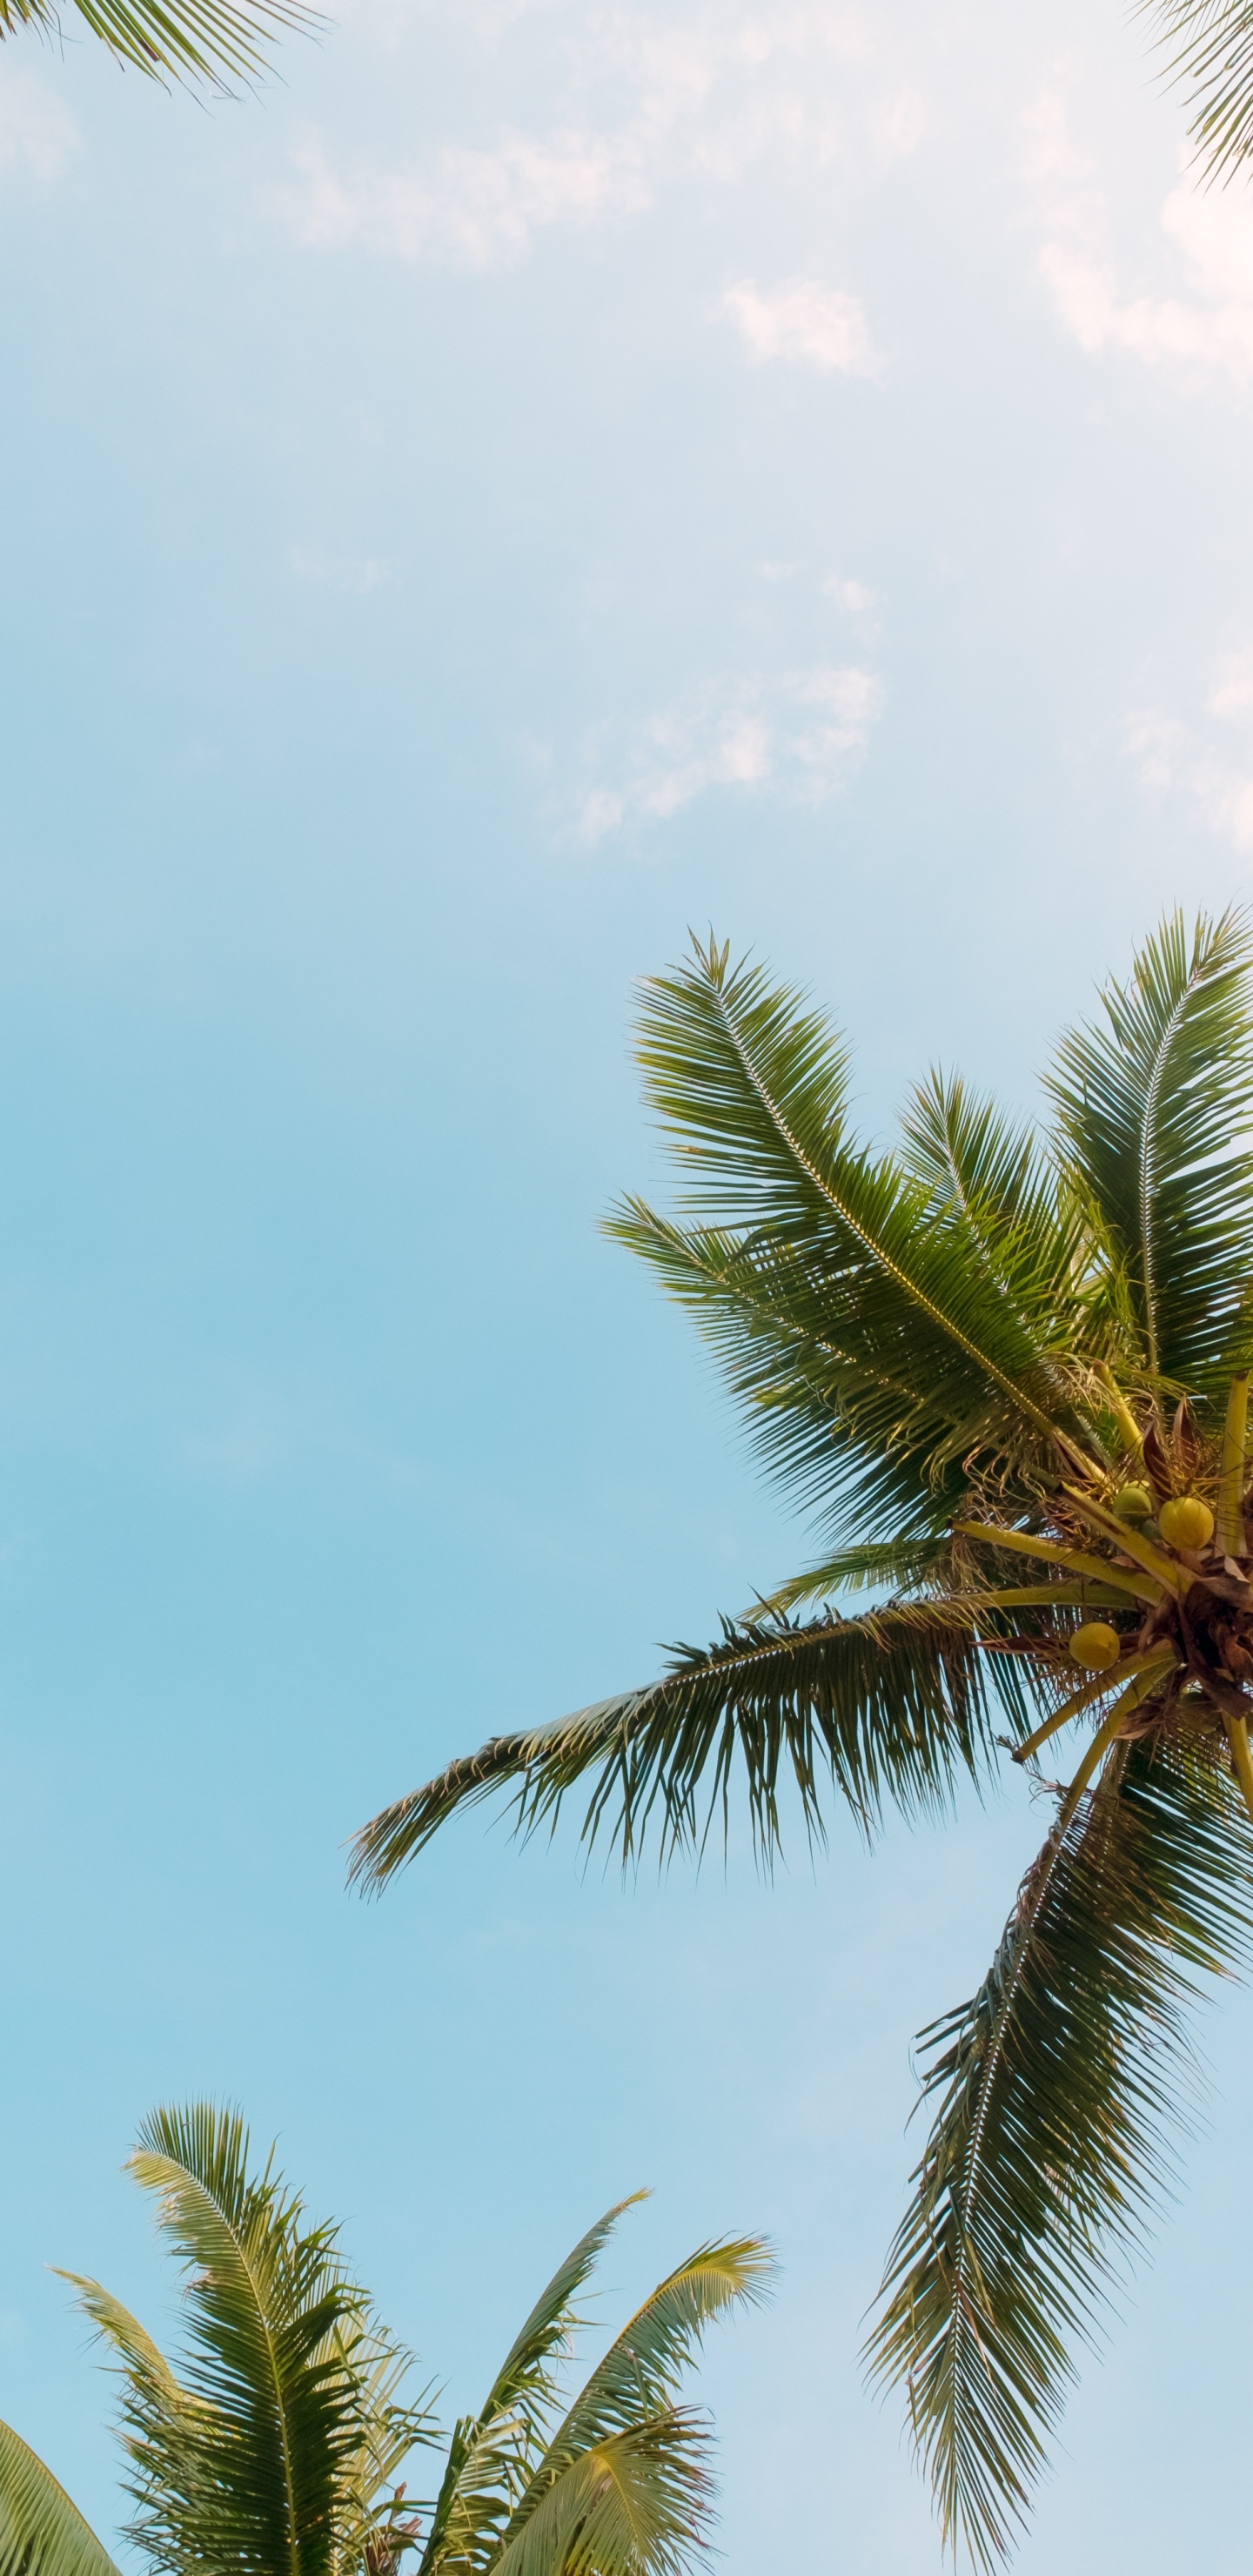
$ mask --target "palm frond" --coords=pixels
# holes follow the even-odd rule
[[[882,1542],[848,1546],[758,1597],[742,1614],[745,1619],[782,1618],[804,1604],[830,1601],[836,1593],[890,1587],[893,1594],[930,1586],[948,1565],[952,1554],[951,1533],[947,1528],[937,1536],[913,1538],[903,1535]]]
[[[923,2036],[934,2054],[924,2090],[939,2103],[916,2179],[917,2193],[888,2259],[882,2312],[867,2351],[877,2375],[907,2384],[915,2441],[931,2473],[946,2536],[965,2539],[978,2566],[991,2569],[1015,2535],[1073,2370],[1071,2345],[1092,2336],[1119,2251],[1139,2241],[1152,2200],[1170,2173],[1169,2132],[1177,2121],[1186,2014],[1198,1971],[1224,1972],[1245,1955],[1253,1934],[1253,1835],[1200,1707],[1183,1700],[1175,1735],[1117,1745],[1099,1782],[1029,1871],[988,1979],[973,1999]]]
[[[171,79],[207,85],[217,94],[229,94],[234,83],[251,83],[268,67],[266,48],[276,34],[289,29],[312,34],[327,23],[320,13],[301,4],[301,0],[221,0],[72,0],[79,15],[117,59],[163,82]],[[0,0],[0,41],[25,25],[59,36],[61,24],[56,0]]]
[[[880,1546],[923,1542],[938,1535],[972,1490],[972,1465],[1004,1454],[1006,1428],[1003,1403],[996,1390],[921,1362],[908,1332],[880,1332],[874,1319],[847,1310],[805,1249],[764,1233],[747,1236],[681,1227],[629,1198],[606,1225],[612,1237],[648,1263],[669,1293],[686,1309],[713,1351],[746,1417],[755,1447],[769,1474],[802,1505],[818,1508],[832,1531]]]
[[[578,2241],[544,2289],[501,2366],[482,2410],[483,2420],[515,2411],[526,2416],[537,2429],[546,2421],[554,2393],[553,2361],[570,2352],[572,2337],[583,2321],[575,2305],[621,2215],[649,2195],[639,2190],[611,2207]]]
[[[730,2309],[761,2304],[767,2299],[775,2268],[774,2254],[764,2237],[716,2240],[700,2247],[657,2286],[617,2336],[580,2391],[545,2455],[548,2467],[636,2421],[639,2414],[670,2403],[693,2362],[707,2326]]]
[[[493,2576],[679,2576],[706,2557],[713,2492],[708,2427],[695,2410],[665,2407],[641,2422],[628,2424],[564,2463],[526,2517],[506,2537],[493,2564]]]
[[[1136,955],[1131,983],[1104,988],[1102,1022],[1078,1028],[1063,1041],[1049,1085],[1076,1191],[1091,1196],[1125,1286],[1143,1365],[1152,1381],[1179,1383],[1201,1397],[1224,1395],[1231,1369],[1247,1363],[1251,1333],[1247,1284],[1253,1264],[1253,1160],[1244,1141],[1253,1086],[1253,1021],[1248,994],[1249,932],[1244,916],[1228,913],[1215,924],[1200,919],[1191,933],[1178,913]]]
[[[78,2306],[86,2314],[100,2338],[110,2345],[127,2374],[144,2377],[156,2389],[161,2389],[171,2404],[179,2402],[182,2392],[166,2358],[134,2314],[95,2280],[55,2266],[51,2268],[74,2289]]]
[[[554,2364],[568,2352],[581,2319],[575,2304],[619,2215],[645,2194],[638,2193],[611,2208],[577,2243],[540,2296],[508,2353],[477,2416],[461,2419],[453,2429],[445,2471],[418,2573],[482,2570],[494,2558],[509,2511],[528,2480],[561,2392]]]
[[[942,1809],[963,1773],[979,1777],[990,1748],[993,1699],[1022,1705],[1017,1674],[1001,1659],[992,1674],[979,1648],[977,1616],[942,1602],[896,1603],[846,1620],[830,1612],[806,1624],[771,1619],[723,1624],[723,1638],[706,1650],[681,1648],[663,1680],[527,1733],[498,1738],[378,1815],[355,1839],[350,1876],[377,1890],[425,1845],[451,1813],[513,1780],[520,1829],[553,1819],[574,1783],[590,1775],[594,1784],[582,1832],[589,1841],[607,1828],[626,1863],[636,1854],[655,1811],[662,1854],[702,1844],[715,1814],[728,1818],[731,1786],[742,1769],[753,1836],[766,1858],[779,1847],[779,1790],[785,1774],[796,1787],[807,1829],[822,1833],[821,1784],[825,1777],[869,1832],[888,1803],[908,1812]]]
[[[412,2363],[410,2353],[372,2325],[363,2333],[353,2330],[350,2345],[339,2354],[342,2366],[355,2380],[358,2394],[356,2443],[339,2463],[335,2547],[338,2576],[394,2576],[404,2556],[419,2548],[420,2517],[411,2512],[399,2474],[416,2448],[440,2448],[444,2437],[431,2402],[434,2392],[430,2384],[414,2399],[401,2397]]]
[[[62,2487],[42,2461],[7,2424],[0,2422],[0,2576],[119,2576],[113,2561]]]
[[[563,2576],[567,2568],[596,2569],[597,2576],[676,2575],[702,2543],[708,2492],[700,2425],[673,2401],[708,2324],[733,2306],[759,2303],[767,2295],[774,2261],[764,2239],[744,2238],[705,2245],[657,2287],[612,2344],[577,2396],[509,2517],[492,2574],[500,2576]]]
[[[924,1385],[952,1422],[970,1423],[991,1455],[1053,1455],[1057,1430],[1068,1425],[1073,1406],[1060,1384],[1054,1291],[1069,1278],[1046,1191],[1020,1194],[1014,1300],[970,1254],[967,1222],[899,1161],[868,1156],[846,1133],[847,1058],[842,1048],[796,992],[771,987],[762,969],[728,966],[728,952],[711,944],[689,967],[646,984],[638,1052],[648,1092],[682,1168],[684,1206],[700,1221],[700,1250],[719,1242],[732,1266],[765,1266],[774,1306],[784,1308],[796,1332],[834,1344],[849,1362],[907,1381],[913,1404]],[[675,1287],[666,1257],[677,1249],[651,1211],[632,1201],[611,1228],[651,1258]],[[803,1412],[801,1475],[810,1473],[809,1424]],[[881,1428],[871,1446],[877,1455],[887,1444]]]
[[[156,2197],[159,2225],[190,2274],[186,2294],[191,2340],[182,2380],[190,2401],[173,2420],[166,2395],[142,2369],[130,2373],[125,2435],[138,2511],[133,2533],[156,2568],[182,2576],[194,2565],[229,2564],[246,2576],[270,2576],[278,2565],[302,2576],[328,2576],[335,2563],[339,2501],[361,2449],[365,2297],[346,2277],[330,2227],[305,2227],[300,2202],[285,2192],[271,2160],[258,2179],[250,2176],[248,2134],[236,2115],[205,2104],[157,2112],[143,2127],[129,2170]]]
[[[1192,118],[1189,133],[1198,145],[1205,177],[1230,179],[1253,152],[1253,13],[1246,0],[1139,0],[1138,14],[1157,21],[1159,43],[1167,52],[1167,75],[1172,81],[1187,85]]]

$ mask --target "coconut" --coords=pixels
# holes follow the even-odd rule
[[[1209,1506],[1194,1495],[1169,1500],[1161,1509],[1158,1518],[1161,1535],[1172,1548],[1194,1552],[1204,1546],[1212,1536],[1215,1526],[1214,1515]]]
[[[1144,1520],[1150,1517],[1153,1511],[1153,1498],[1146,1486],[1132,1482],[1121,1487],[1114,1496],[1112,1508],[1118,1518],[1131,1522]]]
[[[1103,1671],[1112,1666],[1119,1656],[1121,1642],[1118,1633],[1107,1622],[1093,1621],[1084,1624],[1074,1632],[1069,1641],[1068,1651],[1072,1659],[1083,1668],[1093,1671]]]

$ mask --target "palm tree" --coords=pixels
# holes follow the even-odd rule
[[[1011,2541],[1116,2254],[1141,2234],[1185,2086],[1185,2010],[1198,1976],[1235,1962],[1253,1932],[1253,1488],[1245,1488],[1246,1373],[1253,1357],[1253,1042],[1247,926],[1229,915],[1214,924],[1169,920],[1059,1051],[1047,1085],[1053,1131],[1043,1144],[941,1073],[913,1094],[895,1154],[866,1151],[848,1131],[846,1050],[801,998],[714,945],[645,989],[639,1060],[685,1182],[682,1222],[627,1199],[609,1230],[648,1261],[712,1342],[770,1471],[824,1519],[824,1560],[732,1620],[708,1649],[677,1648],[662,1679],[541,1728],[500,1736],[376,1818],[356,1839],[353,1874],[380,1889],[455,1810],[513,1781],[521,1828],[552,1820],[574,1782],[592,1783],[583,1833],[611,1835],[626,1865],[654,1829],[664,1855],[703,1846],[742,1770],[755,1843],[767,1859],[779,1843],[785,1782],[810,1833],[822,1834],[824,1785],[845,1801],[868,1837],[891,1806],[910,1816],[946,1808],[963,1777],[985,1781],[1002,1747],[1058,1802],[1044,1846],[1019,1889],[985,1983],[926,2034],[932,2125],[888,2264],[868,2358],[887,2382],[902,2382],[947,2539],[988,2569]],[[1074,1724],[1085,1732],[1068,1782],[1040,1783],[1036,1757]]]
[[[677,2402],[678,2385],[711,2318],[763,2295],[771,2263],[760,2238],[706,2244],[653,2292],[568,2403],[560,2365],[582,2320],[576,2303],[625,2201],[598,2222],[568,2256],[521,2329],[478,2414],[459,2419],[445,2444],[423,2393],[414,2404],[401,2399],[410,2357],[379,2324],[339,2255],[334,2227],[312,2225],[269,2159],[259,2176],[249,2172],[249,2139],[238,2117],[207,2104],[157,2112],[144,2126],[128,2168],[155,2199],[158,2222],[187,2277],[188,2349],[176,2369],[130,2312],[96,2282],[65,2274],[118,2367],[127,2490],[135,2510],[127,2532],[156,2576],[395,2576],[403,2560],[417,2576],[679,2576],[705,2553],[711,2498],[708,2428],[700,2412]],[[8,2426],[0,2426],[0,2567],[6,2576],[119,2576],[109,2555],[43,2463]],[[434,2503],[415,2511],[397,2474],[415,2448],[445,2451]]]
[[[313,32],[323,23],[320,12],[291,0],[161,0],[73,0],[79,16],[117,59],[158,79],[207,84],[210,89],[226,96],[236,82],[248,83],[264,71],[267,59],[264,49],[274,32],[288,27]],[[29,26],[60,42],[62,30],[57,0],[0,0],[0,42]]]

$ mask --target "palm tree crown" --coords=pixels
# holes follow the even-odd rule
[[[963,1775],[985,1780],[1002,1747],[1034,1773],[1043,1744],[1075,1723],[1084,1743],[979,1993],[926,2034],[933,2123],[887,2270],[868,2355],[876,2372],[902,2382],[947,2536],[989,2567],[1011,2541],[1115,2253],[1138,2235],[1166,2159],[1183,2080],[1183,2017],[1199,1972],[1229,1968],[1253,1932],[1253,1499],[1245,1464],[1246,1375],[1253,1357],[1253,1162],[1246,1145],[1253,1072],[1247,927],[1233,915],[1212,924],[1169,921],[1059,1050],[1048,1084],[1052,1132],[1039,1142],[953,1079],[935,1074],[911,1098],[895,1153],[868,1152],[849,1132],[847,1053],[801,999],[715,945],[645,989],[640,1052],[648,1093],[676,1149],[685,1197],[678,1219],[628,1199],[610,1229],[650,1263],[714,1345],[769,1470],[821,1517],[823,1560],[723,1627],[709,1649],[678,1648],[661,1680],[542,1728],[499,1737],[375,1819],[356,1840],[354,1874],[378,1889],[457,1808],[512,1780],[523,1828],[551,1818],[576,1780],[591,1784],[584,1833],[611,1835],[626,1863],[653,1828],[665,1853],[702,1844],[741,1776],[759,1850],[775,1848],[784,1778],[819,1834],[827,1783],[871,1834],[886,1809],[943,1810]]]
[[[400,2393],[411,2359],[380,2325],[340,2256],[333,2227],[311,2225],[269,2160],[259,2175],[250,2171],[248,2136],[237,2116],[203,2104],[156,2114],[144,2127],[129,2170],[154,2195],[159,2223],[187,2278],[188,2351],[176,2370],[130,2312],[96,2282],[66,2274],[118,2368],[127,2487],[134,2509],[127,2534],[157,2576],[394,2576],[404,2560],[413,2576],[682,2576],[705,2553],[711,2508],[708,2425],[700,2412],[678,2402],[679,2385],[710,2319],[764,2295],[771,2260],[760,2238],[707,2243],[653,2292],[571,2399],[560,2368],[582,2319],[576,2303],[624,2203],[609,2211],[568,2256],[521,2329],[478,2414],[460,2419],[445,2442],[424,2395],[407,2404]],[[119,2576],[108,2554],[43,2464],[9,2427],[0,2425],[0,2569],[4,2576]],[[434,2500],[415,2508],[397,2474],[417,2448],[445,2453]]]

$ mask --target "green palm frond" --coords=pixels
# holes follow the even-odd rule
[[[993,1696],[1021,1707],[1016,1669],[998,1659],[994,1673],[979,1648],[976,1618],[957,1604],[893,1604],[847,1620],[830,1613],[805,1625],[772,1619],[724,1624],[721,1641],[706,1650],[680,1649],[666,1677],[650,1687],[596,1705],[539,1730],[496,1739],[376,1817],[355,1839],[352,1876],[377,1889],[422,1848],[450,1813],[512,1781],[518,1783],[517,1816],[523,1831],[554,1817],[572,1785],[591,1774],[594,1784],[583,1830],[590,1841],[603,1827],[629,1861],[655,1813],[663,1852],[702,1844],[715,1813],[727,1816],[732,1783],[742,1769],[754,1837],[766,1856],[779,1846],[781,1780],[794,1783],[808,1829],[822,1833],[821,1783],[826,1778],[868,1831],[888,1802],[908,1812],[943,1808],[962,1774],[979,1777],[990,1749]],[[709,1792],[703,1819],[697,1797],[702,1784]]]
[[[866,1154],[846,1133],[847,1061],[843,1050],[795,992],[771,987],[763,969],[728,965],[728,951],[711,945],[688,968],[645,985],[639,1054],[649,1097],[665,1125],[683,1176],[683,1201],[702,1225],[745,1256],[763,1258],[802,1332],[815,1325],[855,1362],[886,1361],[896,1375],[907,1352],[914,1379],[941,1390],[953,1421],[967,1423],[993,1456],[1054,1456],[1057,1430],[1069,1421],[1069,1395],[1059,1407],[1055,1315],[1047,1297],[1029,1304],[1024,1256],[1017,1307],[981,1265],[971,1262],[966,1224],[896,1159]],[[1052,1281],[1065,1271],[1052,1239],[1048,1202],[1040,1196],[1032,1219],[1048,1247],[1034,1246],[1036,1265]],[[638,1249],[647,1253],[650,1212],[631,1202],[622,1221]]]
[[[1039,1356],[1051,1411],[1063,1419],[1074,1405],[1074,1362],[1085,1337],[1085,1276],[1090,1256],[1080,1211],[1057,1192],[1056,1178],[1031,1131],[1003,1119],[993,1103],[975,1097],[960,1078],[935,1072],[917,1089],[902,1120],[902,1163],[925,1185],[933,1209],[952,1227],[956,1246],[972,1272],[980,1275],[1005,1314]]]
[[[258,2179],[250,2176],[248,2135],[237,2116],[208,2104],[156,2113],[142,2131],[129,2170],[156,2197],[159,2225],[190,2275],[186,2292],[190,2344],[177,2403],[137,2356],[129,2369],[125,2429],[137,2513],[132,2532],[155,2568],[182,2576],[194,2565],[229,2563],[243,2575],[268,2576],[280,2566],[299,2576],[327,2576],[336,2564],[338,2504],[361,2450],[364,2373],[379,2363],[378,2339],[369,2337],[364,2294],[347,2279],[330,2228],[309,2228],[270,2162]],[[118,2346],[118,2326],[88,2297],[89,2309]]]
[[[135,2315],[95,2280],[58,2267],[51,2268],[75,2290],[78,2304],[102,2340],[110,2345],[124,2370],[132,2377],[140,2377],[174,2407],[185,2397],[165,2357]]]
[[[709,2494],[704,2428],[674,2401],[684,2373],[693,2361],[706,2325],[735,2305],[757,2304],[767,2295],[774,2262],[764,2239],[748,2238],[705,2245],[659,2285],[615,2340],[580,2391],[513,2509],[502,2536],[492,2576],[560,2576],[568,2568],[594,2569],[601,2576],[675,2576],[703,2546]]]
[[[1246,1364],[1251,1340],[1247,1281],[1253,1268],[1253,1158],[1244,1142],[1253,1087],[1253,1018],[1248,999],[1249,931],[1244,918],[1230,913],[1214,924],[1201,920],[1191,934],[1178,913],[1138,952],[1129,985],[1108,984],[1102,995],[1103,1021],[1074,1030],[1061,1045],[1049,1086],[1076,1181],[1091,1194],[1126,1285],[1140,1350],[1135,1354],[1152,1380],[1179,1383],[1194,1395],[1216,1397],[1233,1368]]]
[[[267,45],[283,30],[316,33],[326,22],[320,13],[297,0],[166,0],[72,0],[77,14],[118,59],[158,79],[207,84],[213,91],[228,95],[234,83],[250,83],[267,69]],[[0,41],[26,26],[59,37],[62,25],[57,0],[0,0]]]
[[[541,2480],[566,2458],[632,2424],[642,2410],[651,2411],[671,2403],[687,2370],[692,2366],[707,2325],[733,2308],[761,2304],[768,2297],[775,2257],[764,2238],[721,2239],[702,2246],[660,2283],[615,2339],[586,2382],[550,2444],[539,2474]]]
[[[434,2390],[428,2385],[415,2400],[402,2398],[402,2389],[412,2366],[411,2354],[373,2324],[363,2333],[355,2332],[350,2350],[341,2353],[343,2367],[350,2369],[358,2391],[357,2439],[341,2458],[337,2474],[336,2561],[339,2576],[395,2576],[403,2556],[418,2547],[418,2527],[405,2500],[405,2485],[398,2477],[416,2448],[438,2448],[443,2437],[430,2403]]]
[[[1073,2369],[1069,2347],[1091,2335],[1118,2246],[1138,2242],[1151,2201],[1169,2171],[1166,2137],[1177,2119],[1184,2019],[1197,1971],[1224,1971],[1246,1953],[1253,1933],[1253,1838],[1227,1769],[1200,1726],[1201,1709],[1184,1701],[1175,1737],[1118,1746],[1099,1784],[1029,1871],[988,1979],[973,2000],[923,2036],[934,2052],[925,2090],[939,2101],[912,2203],[888,2260],[882,2314],[867,2349],[877,2374],[907,2383],[914,2433],[933,2480],[945,2531],[988,2569],[1010,2543]]]
[[[481,2421],[515,2412],[525,2420],[532,2439],[537,2439],[548,2421],[557,2389],[552,2367],[557,2359],[568,2356],[574,2334],[584,2321],[575,2304],[585,2286],[619,2218],[648,2195],[638,2191],[611,2207],[573,2247],[539,2298],[506,2357],[488,2395]]]
[[[619,2215],[645,2194],[636,2194],[611,2208],[577,2243],[540,2296],[504,2361],[477,2416],[463,2418],[454,2426],[444,2475],[417,2576],[431,2576],[431,2571],[480,2570],[492,2559],[511,2508],[527,2482],[561,2396],[556,2364],[569,2354],[575,2332],[583,2321],[575,2304]]]
[[[1175,83],[1187,85],[1192,116],[1189,135],[1198,145],[1205,177],[1230,179],[1253,152],[1253,13],[1247,0],[1139,0],[1138,13],[1157,22],[1159,44],[1167,53],[1167,74]]]
[[[647,1262],[668,1292],[687,1310],[716,1357],[746,1417],[755,1448],[772,1477],[841,1536],[856,1530],[858,1544],[896,1545],[938,1537],[971,1490],[970,1462],[1004,1453],[1006,1424],[999,1394],[936,1369],[928,1352],[916,1353],[908,1331],[882,1332],[840,1302],[839,1287],[782,1238],[683,1228],[629,1198],[606,1225],[611,1237]]]
[[[743,1619],[782,1618],[804,1604],[828,1603],[840,1592],[889,1588],[892,1594],[933,1588],[934,1580],[948,1565],[952,1554],[951,1533],[947,1527],[939,1535],[918,1537],[900,1534],[894,1539],[844,1548],[762,1595],[742,1615]]]
[[[7,2424],[0,2423],[0,2576],[119,2576],[113,2561],[49,2469]]]
[[[693,2410],[667,2407],[642,2422],[629,2424],[565,2463],[524,2521],[506,2537],[493,2567],[493,2576],[679,2576],[708,2556],[712,2494],[707,2427]]]

